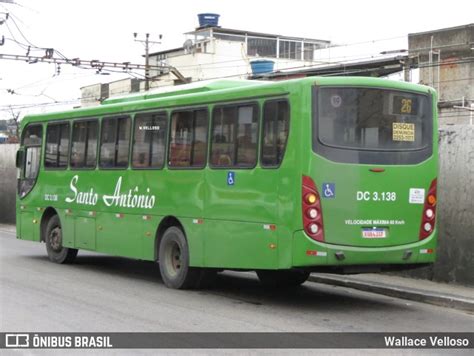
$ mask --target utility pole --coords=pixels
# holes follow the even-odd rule
[[[149,40],[150,34],[148,33],[145,34],[145,38],[146,39],[142,40],[137,39],[138,33],[135,32],[133,35],[136,42],[139,42],[144,43],[145,47],[145,90],[148,91],[149,89],[150,75],[149,70],[150,72],[149,57],[149,49],[150,43],[155,44],[161,44],[161,42],[151,41]],[[160,41],[162,39],[162,35],[160,33],[159,37]]]

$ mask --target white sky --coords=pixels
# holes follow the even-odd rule
[[[219,13],[221,27],[329,40],[336,44],[348,44],[343,49],[345,55],[356,57],[377,56],[381,50],[407,48],[407,34],[473,23],[474,6],[472,1],[453,0],[445,2],[405,0],[389,1],[350,0],[314,1],[295,0],[287,1],[272,1],[242,0],[236,1],[214,0],[135,1],[90,0],[74,1],[34,0],[16,0],[17,5],[4,3],[0,0],[0,20],[4,18],[3,12],[9,12],[26,39],[20,33],[11,19],[0,27],[0,38],[5,35],[6,41],[0,48],[2,54],[26,54],[26,50],[10,40],[12,36],[5,24],[7,23],[15,39],[23,43],[29,41],[37,46],[57,49],[69,58],[93,59],[122,62],[143,63],[144,45],[133,41],[133,32],[143,34],[149,31],[151,40],[157,40],[159,34],[163,34],[162,44],[152,46],[151,51],[157,51],[181,46],[185,38],[183,34],[197,27],[197,14],[204,12]],[[80,98],[80,87],[99,82],[109,82],[129,76],[121,74],[105,76],[97,75],[91,70],[83,70],[65,65],[61,66],[61,75],[53,77],[56,67],[52,64],[33,64],[4,60],[0,60],[0,119],[10,119],[9,105],[62,102]],[[32,110],[39,111],[58,110],[57,105],[32,109],[21,109],[21,116]],[[340,55],[333,51],[331,60],[341,60]],[[39,51],[32,51],[31,55],[44,55]],[[6,89],[12,89],[17,94],[9,94]],[[369,42],[362,45],[352,45],[360,42]],[[391,37],[391,41],[377,41]]]

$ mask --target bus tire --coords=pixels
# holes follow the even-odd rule
[[[295,287],[300,285],[304,283],[309,277],[310,273],[306,271],[302,270],[258,270],[256,272],[259,279],[263,286],[268,288],[287,287]]]
[[[45,233],[45,240],[48,257],[50,261],[61,264],[65,264],[73,262],[77,255],[78,251],[77,249],[63,247],[62,242],[62,230],[60,221],[58,215],[53,215],[49,220],[46,226]]]
[[[159,251],[159,266],[163,282],[164,282],[167,287],[175,289],[184,289],[197,288],[202,277],[201,274],[202,271],[198,268],[189,267],[189,250],[186,238],[182,230],[178,227],[172,226],[165,231],[160,242]]]

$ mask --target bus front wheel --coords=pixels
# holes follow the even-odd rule
[[[59,216],[55,215],[51,217],[46,226],[45,233],[45,240],[48,257],[51,261],[60,264],[69,263],[73,262],[76,256],[77,256],[78,249],[67,248],[62,245],[63,238],[61,225],[60,223]]]
[[[309,277],[310,273],[306,271],[300,270],[258,270],[256,272],[259,279],[263,286],[272,288],[281,287],[295,287],[300,285],[304,283]]]

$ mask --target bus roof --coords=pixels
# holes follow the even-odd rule
[[[139,93],[132,95],[127,95],[110,98],[103,101],[102,105],[119,103],[160,98],[171,96],[189,94],[225,89],[262,84],[262,81],[250,80],[215,80],[213,81],[207,81],[197,82],[175,86],[163,87],[156,90],[152,90],[146,93]]]
[[[201,101],[205,98],[206,102],[230,100],[234,100],[236,96],[254,97],[258,96],[281,95],[289,92],[292,86],[307,85],[372,86],[429,93],[432,88],[421,85],[378,78],[364,77],[346,77],[310,77],[278,81],[238,80],[220,80],[194,83],[176,86],[160,90],[105,100],[102,105],[78,108],[64,111],[27,115],[21,121],[21,127],[30,122],[69,119],[119,114],[123,112],[128,112],[153,109],[158,106],[163,108],[190,105],[195,105],[196,100]]]

